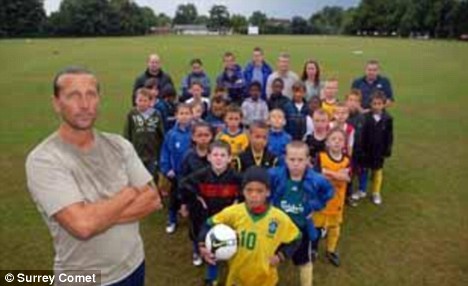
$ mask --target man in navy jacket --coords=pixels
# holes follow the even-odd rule
[[[250,86],[251,83],[255,81],[260,82],[262,86],[262,93],[261,98],[265,100],[267,99],[266,94],[266,90],[267,82],[269,75],[273,72],[271,67],[264,59],[264,55],[263,50],[259,47],[255,47],[253,51],[252,61],[246,64],[244,71],[244,77],[246,84],[246,86]]]

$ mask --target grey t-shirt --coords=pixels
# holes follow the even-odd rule
[[[142,240],[139,231],[139,223],[137,222],[116,225],[88,240],[81,240],[73,236],[58,223],[54,217],[57,212],[74,203],[81,202],[92,203],[112,197],[125,186],[142,187],[152,180],[151,175],[147,172],[130,143],[121,136],[94,131],[95,142],[91,150],[84,152],[71,145],[64,142],[57,133],[52,134],[32,151],[29,155],[26,162],[27,183],[30,193],[49,229],[52,236],[55,251],[54,270],[101,270],[101,285],[117,282],[132,273],[144,261],[144,253]]]

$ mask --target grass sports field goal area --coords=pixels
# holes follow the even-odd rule
[[[232,50],[242,67],[250,58],[254,46],[263,47],[268,62],[273,66],[280,51],[287,51],[291,56],[292,70],[301,73],[303,64],[308,58],[318,59],[323,76],[338,76],[340,99],[348,91],[354,78],[362,75],[367,59],[379,59],[383,74],[391,78],[396,101],[390,112],[394,119],[395,144],[392,157],[386,162],[382,206],[378,207],[367,201],[354,208],[347,207],[339,247],[342,263],[338,269],[326,261],[322,251],[314,268],[314,285],[387,285],[391,286],[414,285],[468,285],[468,44],[460,42],[338,37],[249,36],[214,37],[162,36],[158,37],[0,40],[0,106],[1,114],[0,137],[0,236],[1,253],[0,269],[50,269],[53,264],[53,249],[50,235],[27,191],[24,168],[26,155],[37,144],[57,128],[59,121],[51,106],[52,80],[57,71],[68,65],[83,65],[96,73],[102,88],[102,105],[97,127],[104,131],[122,134],[125,117],[130,107],[132,86],[135,79],[146,67],[146,57],[154,51],[160,55],[164,71],[170,72],[178,89],[182,78],[190,69],[189,60],[200,57],[213,83],[222,68],[222,54]],[[166,211],[160,211],[141,222],[141,228],[146,254],[146,285],[200,285],[204,269],[191,266],[191,246],[187,232],[187,223],[183,222],[176,233],[170,236],[165,233]],[[299,285],[298,271],[289,262],[280,267],[280,285]]]

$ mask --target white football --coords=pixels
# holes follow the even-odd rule
[[[213,254],[217,260],[228,260],[233,257],[237,250],[237,236],[235,231],[230,227],[224,224],[217,224],[209,231],[207,235],[205,240],[206,248]]]

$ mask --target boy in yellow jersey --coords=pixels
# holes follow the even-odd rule
[[[330,120],[333,119],[333,116],[336,105],[338,102],[337,96],[338,92],[338,79],[333,77],[326,79],[326,81],[323,90],[322,107],[327,113],[329,117]]]
[[[296,226],[286,214],[267,202],[267,198],[270,194],[270,179],[267,171],[254,165],[246,171],[243,181],[243,193],[245,197],[245,202],[227,208],[210,218],[200,238],[200,251],[207,262],[211,264],[216,263],[213,254],[206,250],[203,242],[210,227],[216,224],[226,224],[235,230],[239,237],[237,254],[229,261],[229,272],[225,285],[234,286],[251,286],[255,285],[270,286],[277,285],[278,279],[277,267],[279,263],[290,257],[296,249],[301,239],[301,234]],[[206,285],[215,285],[214,282]]]
[[[319,153],[318,159],[315,168],[331,181],[335,192],[333,197],[322,211],[313,214],[313,220],[316,227],[322,230],[322,234],[326,234],[326,256],[332,264],[338,267],[340,264],[340,260],[336,250],[340,233],[340,226],[343,220],[343,213],[346,194],[347,184],[350,180],[350,159],[342,152],[346,144],[346,132],[339,127],[331,129],[327,137],[326,144],[327,151]],[[313,250],[316,255],[318,248],[318,244],[320,237],[313,242]]]
[[[245,150],[246,150],[249,145],[249,141],[248,136],[244,131],[241,125],[242,118],[243,116],[241,108],[233,104],[227,107],[224,119],[227,127],[218,134],[216,139],[227,143],[231,146],[231,150],[233,158],[237,156]]]

